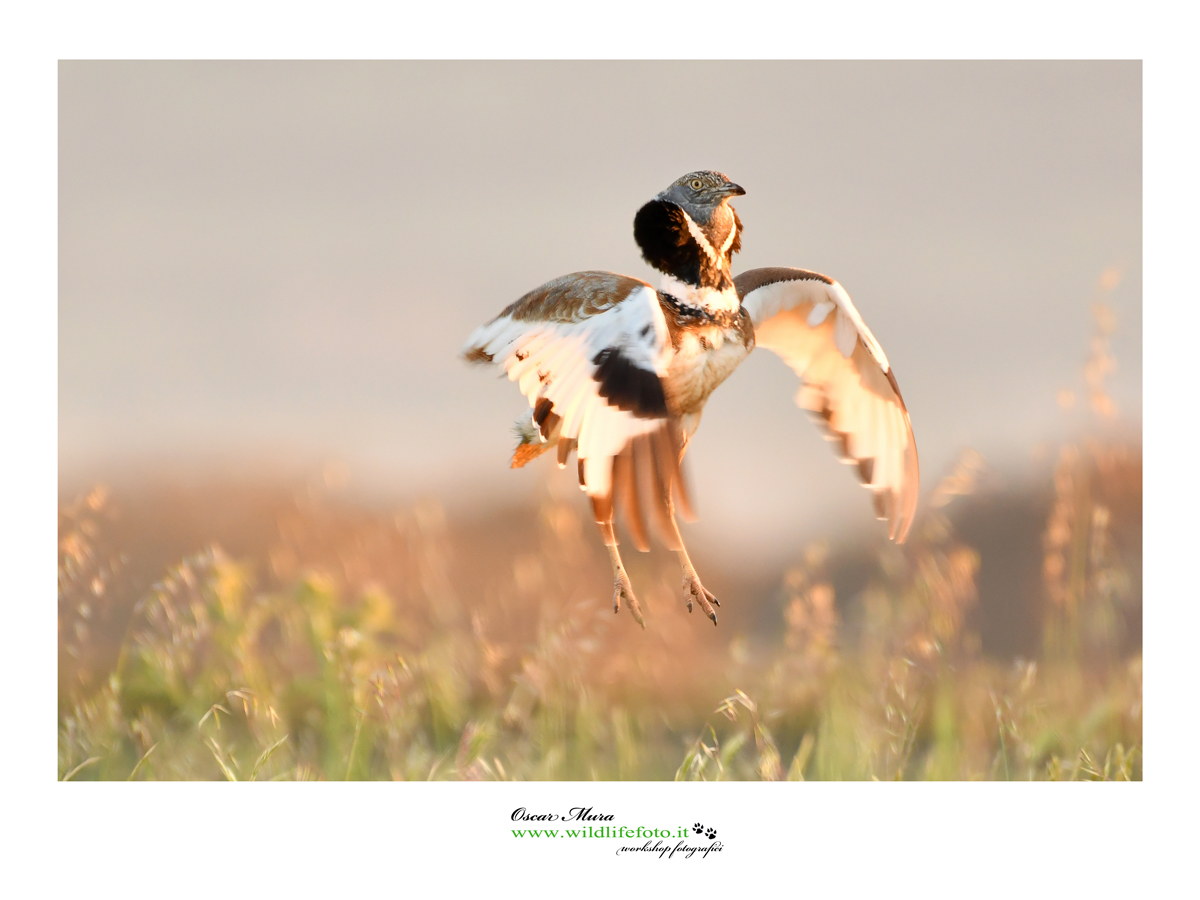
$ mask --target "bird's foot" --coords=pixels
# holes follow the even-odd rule
[[[683,579],[683,588],[689,613],[693,608],[693,599],[697,602],[713,624],[717,625],[717,617],[713,607],[720,606],[719,600],[713,594],[703,587],[695,571],[689,568],[684,570]]]
[[[614,613],[619,613],[623,597],[631,613],[640,626],[645,629],[645,623],[639,603],[633,591],[631,583],[625,571],[621,569],[615,573],[614,582]]]

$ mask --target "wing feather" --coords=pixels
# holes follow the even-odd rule
[[[739,295],[754,324],[756,346],[774,350],[804,381],[795,399],[834,444],[844,462],[856,464],[864,485],[873,492],[877,516],[889,522],[889,537],[901,542],[906,538],[915,514],[919,487],[919,463],[910,418],[886,356],[841,285],[826,276],[800,269],[772,268],[746,271],[734,279]]]
[[[638,549],[647,548],[641,508],[648,505],[656,523],[665,521],[669,496],[677,497],[685,513],[690,510],[680,468],[680,426],[664,383],[670,352],[669,333],[655,290],[641,281],[609,273],[585,272],[558,279],[531,292],[471,336],[463,350],[465,360],[499,364],[528,400],[542,441],[557,441],[557,463],[564,466],[573,448],[579,460],[581,488],[590,496],[597,521],[611,521],[615,503],[622,510]]]

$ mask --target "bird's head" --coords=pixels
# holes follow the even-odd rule
[[[657,199],[669,201],[683,208],[700,227],[708,226],[716,215],[721,218],[719,214],[722,209],[728,209],[727,203],[731,197],[745,195],[745,190],[722,173],[708,170],[700,170],[683,175],[659,194]]]
[[[732,286],[730,267],[732,255],[740,250],[741,223],[728,201],[733,197],[745,194],[745,190],[720,172],[701,170],[680,177],[640,209],[634,219],[634,236],[647,262],[657,269],[689,284],[723,290]]]
[[[683,209],[703,233],[712,247],[729,263],[733,253],[738,252],[741,246],[740,238],[741,224],[729,202],[733,197],[743,195],[747,192],[721,172],[702,170],[683,175],[658,195],[658,199],[676,204]]]

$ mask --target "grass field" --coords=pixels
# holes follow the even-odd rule
[[[1033,610],[1032,654],[992,653],[979,607],[979,572],[992,549],[987,539],[968,543],[954,513],[970,492],[978,460],[971,456],[932,494],[908,544],[854,563],[863,586],[848,596],[836,594],[838,547],[810,546],[764,588],[751,589],[715,573],[705,580],[726,600],[719,629],[681,607],[678,568],[668,553],[631,554],[630,571],[649,618],[646,632],[610,608],[608,563],[581,504],[544,497],[537,508],[452,523],[434,502],[388,513],[335,504],[319,490],[206,492],[198,507],[168,499],[135,515],[134,500],[97,488],[60,509],[58,770],[60,779],[703,779],[1141,779],[1141,450],[1090,441],[1061,448],[1052,484],[1044,485],[1030,596],[1000,597],[1000,608]]]

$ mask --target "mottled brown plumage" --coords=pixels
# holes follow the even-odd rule
[[[638,287],[650,287],[647,283],[639,279],[604,271],[584,271],[555,279],[526,294],[504,310],[500,316],[508,316],[517,321],[578,322],[606,311],[625,299]]]

